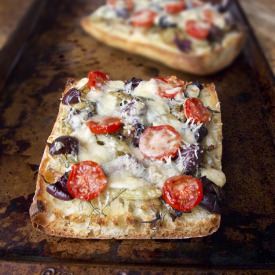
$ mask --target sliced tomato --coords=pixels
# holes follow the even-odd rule
[[[115,117],[105,116],[107,117],[95,117],[88,121],[87,124],[87,125],[91,131],[92,132],[95,134],[109,134],[117,132],[121,127],[122,123],[120,119],[121,118]]]
[[[208,36],[210,27],[208,23],[204,22],[200,22],[195,20],[189,20],[187,21],[186,22],[186,32],[191,36],[197,39],[203,40],[204,39]]]
[[[77,198],[83,200],[89,201],[99,196],[103,192],[107,185],[107,179],[100,165],[95,162],[91,161],[83,161],[73,165],[67,183],[67,187],[68,191],[73,198]]]
[[[183,10],[184,8],[185,10],[185,3],[183,0],[181,1],[176,1],[169,3],[166,4],[164,8],[166,12],[173,14],[177,13]]]
[[[132,15],[130,20],[132,25],[138,27],[144,27],[148,28],[152,26],[154,22],[154,20],[157,14],[153,11],[147,9],[145,10],[141,10],[136,12]]]
[[[176,210],[185,212],[190,210],[200,203],[203,197],[203,191],[202,182],[198,179],[188,175],[181,175],[179,176],[175,176],[167,179],[163,187],[162,192],[164,201]]]
[[[109,77],[106,73],[99,71],[90,71],[88,75],[88,79],[89,79],[88,83],[88,87],[91,88],[95,87],[102,84],[109,79]]]
[[[161,97],[168,98],[174,98],[178,93],[182,92],[182,89],[185,85],[185,81],[184,81],[180,79],[175,76],[171,76],[167,77],[157,77],[156,79],[164,83],[165,84],[161,84],[161,82],[159,86],[158,92]]]
[[[184,107],[184,111],[186,118],[190,118],[194,120],[197,123],[205,123],[210,121],[211,119],[211,112],[205,107],[200,99],[196,98],[188,98],[185,102]]]
[[[143,133],[140,138],[139,144],[139,148],[143,155],[149,158],[156,159],[163,159],[170,156],[174,157],[176,155],[181,144],[181,136],[172,126],[168,125],[162,125],[158,126],[152,126],[147,128]]]

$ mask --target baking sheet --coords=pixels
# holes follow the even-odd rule
[[[160,266],[172,268],[227,268],[272,269],[275,261],[273,236],[274,232],[274,191],[273,184],[275,180],[274,149],[273,105],[274,81],[256,41],[238,5],[234,0],[231,6],[232,11],[247,27],[248,40],[244,51],[230,67],[215,75],[208,77],[198,77],[179,72],[153,61],[105,46],[84,33],[79,24],[79,20],[100,5],[103,1],[75,0],[40,1],[46,5],[40,13],[39,19],[26,43],[20,60],[7,78],[0,95],[1,108],[0,119],[1,152],[0,163],[1,186],[0,191],[0,257],[4,260],[10,260],[16,264],[20,261],[27,263],[56,261],[70,266],[71,262],[80,263],[83,269],[87,263],[125,266],[133,265],[137,266]],[[102,70],[108,72],[112,79],[128,79],[134,76],[146,79],[159,75],[176,75],[184,79],[216,83],[222,108],[224,142],[223,169],[227,177],[221,227],[214,235],[198,239],[178,240],[87,240],[65,239],[47,236],[31,228],[28,211],[33,196],[37,168],[57,114],[60,96],[67,78],[72,77],[78,78],[86,75],[89,70]]]

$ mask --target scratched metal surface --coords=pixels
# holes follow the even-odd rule
[[[252,35],[248,29],[248,44],[245,50],[229,68],[211,77],[196,77],[175,71],[155,62],[105,46],[84,33],[79,26],[80,18],[93,10],[99,5],[101,1],[75,0],[48,1],[32,34],[29,38],[20,61],[13,71],[0,95],[1,110],[0,115],[1,154],[0,159],[0,257],[4,259],[42,261],[75,262],[105,264],[119,264],[154,265],[182,267],[257,268],[274,268],[274,243],[272,239],[274,232],[274,190],[271,185],[275,180],[274,149],[273,145],[272,104],[270,96],[274,93],[273,81]],[[169,75],[173,74],[186,79],[196,79],[206,82],[215,81],[222,105],[224,144],[223,165],[227,180],[221,227],[218,232],[211,236],[203,238],[186,240],[81,240],[49,237],[31,228],[28,211],[33,196],[37,168],[47,139],[57,115],[60,95],[67,77],[81,77],[92,69],[98,69],[108,72],[113,79],[128,79],[134,75],[145,79],[158,75]],[[241,16],[235,3],[232,7],[237,16]],[[257,65],[253,70],[251,64]]]

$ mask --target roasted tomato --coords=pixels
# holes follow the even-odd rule
[[[152,26],[154,22],[155,16],[156,18],[156,14],[154,11],[148,10],[141,10],[134,13],[133,14],[130,19],[132,25],[136,27],[144,27],[148,28]]]
[[[191,176],[185,175],[181,175],[179,176],[175,176],[167,179],[165,183],[162,190],[163,196],[164,201],[168,204],[173,208],[179,211],[188,212],[193,208],[200,203],[203,197],[203,191],[202,182],[198,179]]]
[[[178,1],[176,1],[169,3],[166,4],[164,8],[166,12],[173,14],[177,13],[183,10],[184,8],[185,10],[185,2],[182,0]]]
[[[205,107],[200,99],[196,98],[188,98],[185,102],[184,107],[184,111],[186,118],[190,118],[194,120],[197,123],[205,123],[210,121],[211,119],[211,112]]]
[[[185,82],[175,76],[170,76],[168,77],[159,77],[155,78],[159,81],[159,88],[158,90],[159,96],[166,98],[174,98],[178,93],[182,92],[182,88],[185,86]]]
[[[88,83],[88,87],[91,88],[95,87],[102,84],[109,79],[109,76],[103,72],[99,71],[90,71],[88,75],[88,79],[89,79]]]
[[[149,127],[141,134],[139,144],[139,148],[143,155],[149,158],[156,159],[163,159],[170,156],[174,157],[176,155],[181,144],[181,136],[172,126],[168,125],[161,125],[159,126],[153,126]]]
[[[122,123],[120,119],[121,118],[115,117],[105,116],[107,117],[95,117],[88,121],[87,124],[87,125],[91,131],[92,132],[95,134],[109,134],[117,132],[121,127]]]
[[[204,40],[202,39],[206,39],[209,33],[210,26],[209,24],[205,22],[201,22],[194,20],[188,20],[186,23],[186,32],[191,36],[197,39]]]
[[[73,198],[77,198],[83,200],[89,201],[99,196],[103,192],[107,185],[107,180],[105,175],[100,165],[92,161],[83,161],[73,165],[67,183],[67,188],[69,193]]]

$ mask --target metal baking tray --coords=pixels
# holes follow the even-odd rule
[[[79,24],[79,20],[100,5],[103,1],[77,0],[36,0],[29,11],[16,34],[0,54],[0,60],[10,55],[15,59],[0,63],[2,89],[0,95],[1,110],[0,115],[1,150],[0,163],[1,186],[0,191],[0,273],[7,274],[11,271],[35,274],[78,274],[82,272],[97,274],[125,272],[129,274],[143,274],[173,271],[178,272],[189,271],[190,273],[205,270],[233,272],[237,270],[271,271],[275,264],[274,241],[274,189],[272,185],[275,181],[274,146],[274,78],[251,29],[238,3],[233,1],[230,8],[234,15],[247,28],[247,41],[243,52],[230,67],[217,74],[207,77],[197,77],[173,70],[153,61],[105,46],[84,33]],[[176,75],[185,79],[216,83],[222,107],[223,129],[223,168],[227,178],[221,226],[218,232],[209,237],[185,240],[83,240],[49,237],[33,229],[30,222],[28,211],[33,196],[37,170],[47,138],[50,133],[57,114],[60,96],[67,78],[71,77],[80,78],[92,69],[107,71],[113,79],[127,79],[134,76],[146,79],[158,75]],[[35,27],[28,33],[20,31],[31,24]],[[31,23],[36,16],[36,24]]]

